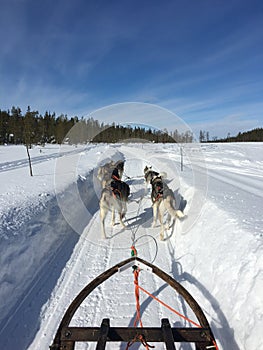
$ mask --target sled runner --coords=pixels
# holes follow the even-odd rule
[[[190,343],[195,344],[195,349],[200,350],[212,349],[213,350],[218,350],[215,339],[208,322],[201,308],[195,300],[183,286],[170,276],[154,265],[136,256],[130,258],[119,263],[101,274],[86,286],[73,301],[65,313],[56,333],[53,343],[50,347],[51,350],[74,350],[75,346],[75,342],[97,342],[96,350],[104,350],[108,342],[127,342],[127,349],[134,343],[142,343],[147,350],[152,347],[150,343],[164,342],[167,350],[176,350],[176,343]],[[110,319],[103,319],[100,327],[70,327],[69,325],[75,313],[82,303],[90,293],[102,283],[116,273],[127,269],[128,268],[133,268],[135,276],[139,270],[146,270],[156,275],[173,288],[188,304],[194,313],[199,323],[199,324],[184,317],[194,325],[194,327],[180,328],[171,326],[168,319],[162,319],[160,327],[129,327],[110,327]],[[147,293],[144,289],[137,285],[138,288]]]

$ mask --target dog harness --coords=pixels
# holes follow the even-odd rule
[[[153,185],[153,190],[152,194],[154,199],[154,202],[158,201],[162,196],[163,198],[163,183],[160,177],[156,177],[151,181],[152,187]]]
[[[129,185],[119,179],[118,177],[112,176],[113,180],[111,183],[111,189],[114,197],[120,199],[125,198],[123,199],[127,199],[130,193],[130,190]]]

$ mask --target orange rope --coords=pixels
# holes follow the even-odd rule
[[[141,290],[148,295],[170,310],[187,321],[191,323],[197,327],[200,328],[202,328],[199,324],[188,318],[180,313],[176,310],[153,295],[140,286],[139,287],[138,282],[137,280],[137,284],[136,288]],[[220,350],[219,349],[215,340],[213,339],[211,339],[216,350]]]
[[[138,341],[140,341],[142,345],[148,349],[149,348],[153,348],[156,346],[153,346],[147,343],[146,339],[145,339],[144,335],[140,334],[138,335],[136,335],[132,340],[127,343],[126,350],[128,350],[129,346],[130,348],[132,344]]]
[[[139,293],[139,287],[140,289],[138,282],[139,271],[140,270],[136,269],[134,271],[134,281],[135,289],[136,307],[136,317],[134,322],[134,326],[135,328],[138,321],[140,325],[140,327],[143,327],[142,320],[141,322],[140,310]]]
[[[140,313],[139,290],[143,291],[145,293],[152,298],[157,301],[168,309],[176,314],[185,320],[199,328],[203,328],[200,325],[187,317],[180,313],[176,310],[164,302],[159,299],[139,285],[138,281],[139,273],[139,269],[135,267],[134,272],[134,283],[135,287],[136,309],[136,317],[134,322],[134,326],[135,328],[138,321],[139,323],[141,328],[143,328],[143,326]],[[146,348],[147,350],[155,346],[150,346],[146,341],[145,339],[141,340],[138,336],[138,338],[141,342]],[[134,343],[137,339],[133,339],[132,341],[127,344],[126,350]],[[215,340],[211,339],[212,342],[216,350],[220,350],[219,349]],[[134,246],[131,247],[133,255],[137,256],[137,252]]]
[[[167,304],[162,301],[150,293],[140,286],[138,284],[138,289],[140,289],[145,293],[160,303],[171,311],[175,313],[179,316],[186,320],[187,321],[191,323],[197,327],[202,328],[200,325],[183,315],[176,310],[171,307]]]
[[[138,276],[139,278],[139,269],[135,268],[137,269],[134,269],[134,281],[135,289],[136,307],[136,317],[134,323],[134,327],[136,327],[138,321],[139,323],[141,328],[143,328],[143,326],[140,313],[139,291]],[[142,345],[148,350],[150,349],[148,348],[154,348],[154,346],[149,345],[146,340],[142,335],[139,335],[138,337],[127,344],[126,350],[137,340],[137,338],[141,341]],[[137,254],[135,247],[133,245],[133,247],[136,253]]]
[[[112,179],[113,179],[117,181],[121,182],[121,179],[114,175],[112,175]]]
[[[159,193],[158,194],[154,200],[154,203],[158,201],[159,199],[163,197],[163,194]]]

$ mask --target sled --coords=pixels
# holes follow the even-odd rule
[[[130,258],[119,263],[101,274],[92,281],[80,292],[67,309],[57,330],[53,343],[50,347],[51,350],[74,350],[76,342],[96,342],[96,350],[102,350],[106,348],[107,343],[114,342],[141,343],[146,347],[151,343],[164,343],[167,350],[176,350],[176,343],[188,343],[195,344],[195,349],[198,350],[218,349],[214,336],[207,320],[200,306],[185,288],[168,274],[152,264],[136,256]],[[110,327],[110,319],[102,319],[101,327],[70,327],[69,325],[75,313],[81,304],[94,289],[117,272],[120,272],[128,268],[147,270],[156,275],[177,291],[177,293],[183,297],[194,313],[199,323],[194,327],[171,327],[170,323],[168,319],[162,319],[160,323],[160,327]]]

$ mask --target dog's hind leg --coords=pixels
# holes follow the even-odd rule
[[[168,212],[167,217],[166,224],[165,225],[165,229],[168,230],[172,227],[172,218],[170,214]]]
[[[112,216],[111,225],[114,226],[115,224],[115,209],[113,206],[112,211]]]
[[[151,227],[153,228],[156,226],[157,220],[158,208],[158,204],[156,201],[153,205],[153,222]]]
[[[106,238],[105,225],[105,220],[108,210],[103,207],[101,207],[100,210],[101,227],[101,231],[103,239],[104,238]]]
[[[121,224],[124,229],[126,226],[123,221],[124,215],[123,213],[119,213],[120,223]]]
[[[162,202],[161,205],[160,204],[158,212],[158,216],[160,223],[161,228],[160,235],[160,240],[164,240],[164,233],[165,229],[163,219],[164,221],[164,208],[162,206]]]
[[[120,209],[119,214],[120,222],[122,226],[123,227],[125,228],[126,226],[123,221],[123,219],[125,216],[127,211],[127,207],[126,203],[122,203],[122,205],[120,205]]]

